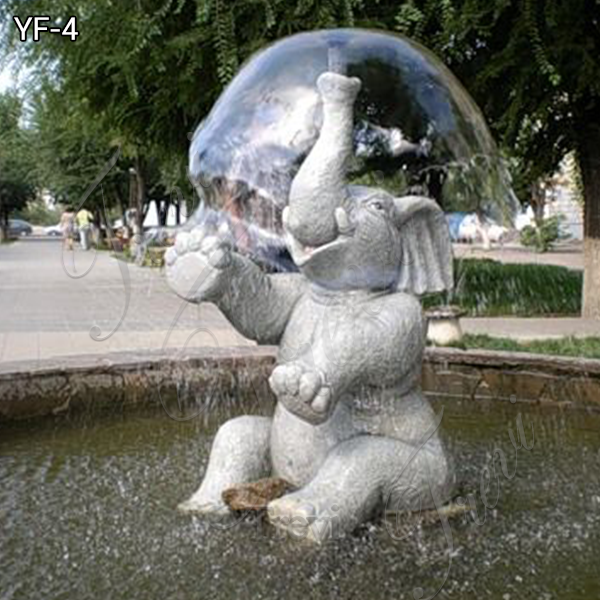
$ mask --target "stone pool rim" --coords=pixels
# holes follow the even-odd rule
[[[187,348],[158,351],[115,352],[103,355],[85,355],[4,363],[0,365],[0,422],[65,413],[78,406],[99,403],[141,404],[156,401],[154,389],[173,381],[174,377],[192,377],[199,391],[205,385],[218,385],[227,393],[234,394],[247,385],[259,386],[269,395],[266,380],[275,361],[277,348],[269,346],[237,346],[225,348]],[[499,351],[431,347],[426,350],[423,368],[423,389],[433,396],[478,400],[482,399],[515,400],[600,410],[600,360]],[[118,392],[109,398],[95,393],[107,389]]]

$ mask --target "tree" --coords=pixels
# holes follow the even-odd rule
[[[34,201],[30,201],[23,209],[16,211],[15,216],[29,222],[34,225],[47,226],[56,225],[60,219],[60,212],[57,206],[48,206],[44,200],[44,199],[38,196]]]
[[[91,119],[86,111],[85,102],[75,98],[66,97],[46,81],[41,83],[31,102],[31,130],[35,138],[36,165],[35,170],[43,191],[63,205],[78,208],[87,189],[117,150],[117,143],[112,139],[110,129],[105,128],[101,118]],[[118,161],[104,178],[101,185],[85,200],[85,206],[94,213],[96,222],[106,221],[106,211],[121,205],[127,209],[127,166]]]
[[[17,97],[4,93],[0,98],[0,242],[7,237],[8,220],[11,213],[24,207],[28,201],[35,198],[35,184],[32,169],[33,164],[30,141],[30,133],[19,124],[22,114],[21,103]]]
[[[13,15],[49,14],[56,18],[77,14],[80,35],[75,43],[59,35],[42,35],[41,43],[19,43],[17,27],[7,28],[2,42],[5,51],[11,50],[40,73],[51,76],[57,90],[86,100],[90,115],[100,115],[114,128],[130,160],[157,164],[163,186],[187,186],[184,178],[189,134],[210,109],[223,88],[246,58],[270,41],[296,32],[327,27],[369,27],[400,31],[430,46],[458,76],[483,110],[502,149],[517,160],[525,188],[553,172],[568,151],[575,151],[580,165],[585,201],[585,255],[584,316],[600,318],[600,108],[600,4],[594,0],[374,0],[140,0],[134,3],[105,0],[5,0],[0,5],[0,22],[10,23]],[[147,189],[147,168],[136,169],[139,190]]]
[[[221,91],[242,61],[266,43],[283,35],[311,28],[353,25],[353,9],[362,5],[360,0],[336,0],[289,2],[278,0],[239,0],[140,0],[134,4],[107,0],[6,0],[0,6],[0,22],[11,24],[12,16],[18,15],[23,23],[30,14],[51,14],[57,26],[65,22],[67,15],[77,14],[79,35],[75,42],[64,36],[46,35],[36,44],[18,42],[18,28],[6,26],[0,47],[28,65],[38,80],[48,81],[63,98],[84,104],[87,117],[108,124],[121,145],[124,158],[131,160],[132,186],[129,196],[137,211],[139,226],[149,193],[162,200],[170,197],[167,191],[177,187],[189,195],[194,192],[186,178],[187,152],[191,132],[210,109]]]
[[[178,185],[184,185],[189,135],[211,108],[223,88],[245,59],[267,43],[288,34],[309,29],[354,25],[357,10],[367,15],[363,0],[237,0],[141,0],[131,3],[102,0],[5,0],[0,6],[0,22],[10,23],[15,14],[23,20],[34,14],[51,14],[59,26],[66,15],[76,14],[79,33],[76,41],[57,35],[42,35],[39,43],[21,43],[17,27],[6,26],[0,48],[26,63],[39,78],[50,79],[61,92],[85,100],[92,115],[101,115],[119,135],[126,153],[143,161],[150,154],[169,166],[165,171],[172,183],[175,172]],[[366,19],[361,24],[385,25],[381,22]],[[174,157],[179,159],[179,169],[172,169]],[[388,9],[389,19],[395,14]]]
[[[36,167],[39,181],[44,182],[44,188],[58,201],[76,207],[81,203],[89,186],[106,167],[108,161],[119,151],[118,147],[122,144],[117,130],[100,114],[95,115],[90,111],[87,101],[74,97],[65,97],[65,91],[54,89],[51,83],[47,81],[41,85],[33,103],[32,129],[36,137]],[[134,169],[143,170],[143,181],[148,187],[150,194],[162,197],[165,193],[159,177],[160,168],[153,159],[143,165],[138,156],[131,158],[131,150],[126,148],[114,165],[105,175],[101,183],[85,201],[86,207],[95,213],[98,219],[107,220],[106,211],[118,207],[123,218],[128,207],[139,205],[139,211],[143,218],[149,202],[145,193],[138,190],[137,183],[141,178],[135,177],[131,186],[131,175]]]
[[[570,150],[576,153],[581,171],[584,200],[585,270],[583,300],[583,317],[600,319],[600,3],[591,0],[412,0],[402,4],[396,19],[398,30],[421,41],[438,53],[463,82],[481,107],[501,145],[518,158],[531,184],[556,171],[561,160]]]

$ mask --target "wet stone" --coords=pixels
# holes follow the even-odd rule
[[[280,497],[293,489],[293,485],[281,478],[264,478],[252,483],[240,484],[234,487],[225,490],[222,494],[223,501],[234,511],[258,511],[266,509],[269,502]]]

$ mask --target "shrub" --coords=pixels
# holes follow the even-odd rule
[[[561,223],[564,218],[562,215],[556,215],[543,220],[542,224],[538,228],[530,225],[523,228],[520,235],[520,240],[522,245],[528,247],[533,247],[538,252],[545,252],[551,249],[556,242],[564,237],[561,233]]]

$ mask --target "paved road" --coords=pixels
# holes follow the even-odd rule
[[[183,302],[171,293],[161,272],[156,269],[141,268],[118,261],[105,252],[62,252],[61,241],[28,239],[0,247],[0,361],[46,358],[53,356],[109,352],[115,350],[159,349],[189,345],[244,345],[250,343],[237,334],[213,305],[198,306]],[[99,327],[103,341],[95,341],[90,334],[93,326]]]

